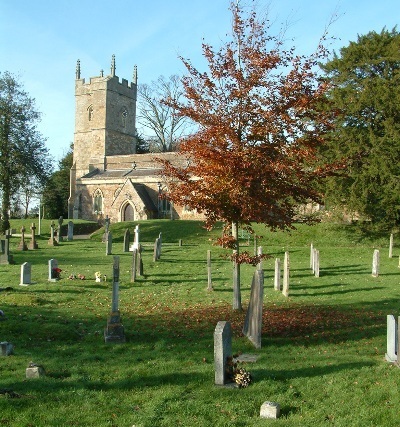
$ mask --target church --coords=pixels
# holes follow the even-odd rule
[[[173,206],[163,195],[168,192],[168,188],[161,174],[161,168],[156,159],[161,157],[171,160],[177,160],[177,153],[160,153],[136,154],[136,115],[137,93],[137,67],[134,68],[133,77],[131,82],[116,75],[115,56],[112,56],[110,75],[104,75],[102,70],[99,76],[90,78],[87,82],[81,75],[80,61],[77,60],[75,86],[75,123],[73,161],[70,177],[70,197],[68,203],[69,218],[102,221],[107,217],[113,222],[133,221],[160,218],[179,219],[195,219],[199,217],[197,213],[180,206]]]

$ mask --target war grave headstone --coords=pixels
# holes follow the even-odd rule
[[[57,282],[60,278],[60,270],[58,266],[58,263],[56,259],[50,259],[48,262],[48,281],[53,282]]]
[[[243,334],[248,337],[248,338],[256,348],[261,348],[262,317],[264,287],[264,272],[262,269],[258,269],[254,272],[251,288],[250,299],[248,308],[245,319],[243,330]]]
[[[111,232],[107,232],[106,250],[106,255],[111,255],[112,253],[112,234]]]
[[[55,237],[55,225],[54,221],[52,221],[50,227],[50,237],[48,241],[48,244],[51,246],[57,246],[58,244],[58,243]]]
[[[34,250],[38,249],[39,248],[37,243],[36,240],[36,227],[34,223],[32,223],[30,228],[31,230],[31,240],[29,245],[29,249]]]
[[[67,234],[67,240],[69,241],[73,241],[74,229],[74,225],[73,221],[69,221],[68,223]]]
[[[121,317],[119,309],[119,275],[120,271],[119,264],[119,257],[114,255],[113,268],[112,297],[111,310],[104,333],[105,343],[122,343],[126,342],[124,328],[121,322]]]
[[[10,230],[7,230],[4,236],[1,236],[0,241],[1,247],[0,260],[0,264],[14,264],[13,256],[10,253],[10,239],[11,235]]]
[[[124,233],[123,250],[125,252],[129,252],[130,246],[130,230],[127,228]]]
[[[212,283],[211,266],[211,250],[207,250],[207,270],[208,282],[207,289],[208,291],[212,291],[213,289]]]
[[[26,230],[24,226],[22,226],[20,232],[21,230],[21,239],[18,248],[18,250],[25,251],[29,250],[25,242],[25,232]]]
[[[232,333],[231,326],[230,322],[226,321],[219,321],[216,326],[214,333],[214,358],[215,380],[215,385],[222,386],[229,384],[227,373],[229,358],[232,358]]]
[[[283,275],[283,279],[282,294],[287,297],[288,297],[289,293],[289,287],[290,269],[290,265],[289,252],[285,252],[284,259]]]
[[[0,355],[3,356],[8,356],[13,354],[14,346],[10,342],[4,341],[2,342],[0,342]]]
[[[20,284],[22,286],[29,286],[31,283],[31,264],[28,262],[26,262],[21,265],[21,269]]]
[[[398,323],[394,315],[387,315],[387,350],[385,355],[385,359],[389,362],[396,362],[398,359],[397,348],[398,350]]]
[[[280,259],[276,257],[275,261],[274,280],[274,290],[280,291],[281,285],[281,274]]]
[[[61,215],[58,220],[57,235],[57,239],[58,243],[62,242],[63,240],[63,238],[61,234],[61,227],[63,223],[63,218]]]
[[[372,276],[374,277],[378,277],[379,275],[379,271],[380,257],[379,250],[375,249],[373,254],[372,271]]]

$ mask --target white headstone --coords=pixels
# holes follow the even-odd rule
[[[274,289],[278,291],[280,291],[281,285],[281,275],[280,260],[281,259],[277,258],[275,260],[275,264],[274,283]]]
[[[31,284],[31,264],[28,262],[26,262],[21,265],[21,272],[20,285],[23,286],[27,286]]]
[[[290,271],[290,267],[289,252],[285,252],[284,262],[283,275],[283,281],[282,294],[287,297],[288,297],[289,293],[289,283]]]
[[[397,361],[397,339],[398,325],[396,321],[395,316],[391,315],[387,315],[387,351],[385,355],[386,361],[393,362]]]
[[[380,261],[379,250],[375,249],[373,255],[372,272],[372,276],[374,277],[378,277],[379,275],[379,263]]]

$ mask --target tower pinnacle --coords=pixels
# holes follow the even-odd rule
[[[78,58],[76,66],[76,79],[80,79],[81,70],[80,69],[80,61]]]
[[[114,77],[115,77],[115,72],[116,68],[115,63],[115,56],[113,53],[112,57],[111,66],[111,76]]]
[[[137,78],[138,80],[137,71],[137,65],[134,66],[133,77],[133,83],[136,84],[137,84]]]

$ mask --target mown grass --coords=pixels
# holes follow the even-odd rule
[[[48,247],[46,235],[38,239],[40,250],[23,252],[17,250],[19,237],[12,237],[11,246],[16,264],[0,266],[0,288],[13,288],[0,292],[0,308],[7,314],[7,320],[0,322],[0,340],[14,343],[14,356],[0,357],[1,371],[0,390],[9,389],[18,394],[20,398],[11,398],[9,394],[0,394],[0,425],[11,426],[198,426],[398,426],[400,370],[383,360],[386,349],[386,314],[398,315],[398,289],[400,284],[399,245],[395,245],[393,259],[388,258],[389,236],[365,238],[352,227],[325,223],[310,227],[301,224],[293,233],[269,232],[257,226],[257,233],[265,235],[258,243],[271,258],[263,262],[265,273],[265,297],[262,348],[257,351],[241,333],[245,313],[232,312],[231,262],[221,256],[226,252],[212,244],[212,239],[221,234],[220,226],[210,233],[204,230],[198,222],[157,220],[139,223],[143,245],[144,276],[130,283],[131,254],[123,253],[123,232],[128,226],[132,236],[135,223],[112,224],[113,254],[120,257],[120,307],[127,339],[126,344],[112,345],[104,343],[104,329],[110,309],[113,256],[106,256],[101,229],[89,239],[64,242],[58,247]],[[227,389],[214,387],[213,346],[213,331],[218,320],[229,320],[233,327],[233,351],[259,355],[257,362],[244,366],[252,373],[253,381],[247,389]],[[285,250],[290,252],[291,276],[289,299],[273,290],[274,257],[283,257]],[[260,405],[267,400],[280,402],[282,416],[277,420],[263,420],[259,418]],[[253,266],[242,266],[242,298],[244,309],[248,303]],[[321,270],[319,278],[312,276],[309,266],[310,242],[320,250]],[[27,260],[32,264],[32,279],[35,283],[28,287],[19,287],[20,265]],[[45,366],[46,376],[39,379],[25,379],[25,370],[30,360]],[[47,260],[55,257],[63,271],[60,282],[49,284]],[[374,248],[381,250],[381,270],[379,278],[371,277],[372,255]],[[206,252],[212,250],[213,292],[207,292]],[[161,231],[164,240],[161,261],[153,262],[153,242]],[[108,276],[107,282],[95,283],[94,274],[97,270]],[[242,239],[242,250],[253,251],[253,243]],[[86,275],[86,280],[68,280],[69,274]]]

